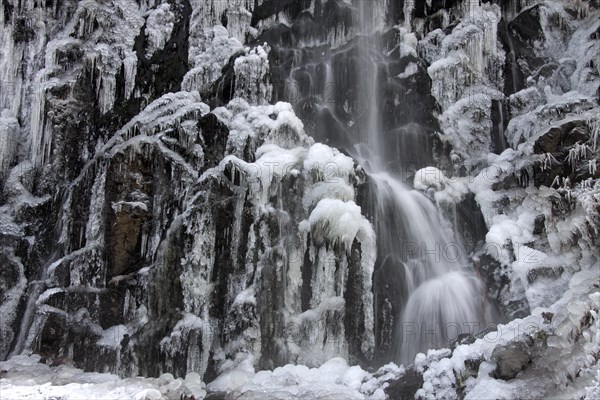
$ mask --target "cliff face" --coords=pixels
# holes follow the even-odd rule
[[[1,358],[32,351],[46,358],[68,357],[85,370],[110,371],[123,376],[198,373],[207,381],[214,379],[226,361],[241,353],[251,354],[257,368],[271,369],[291,362],[315,367],[338,355],[363,366],[391,361],[399,307],[387,282],[397,278],[381,258],[372,210],[376,194],[366,171],[350,157],[365,128],[369,102],[377,102],[386,145],[380,156],[394,171],[428,194],[459,233],[488,291],[483,296],[499,310],[494,322],[513,320],[557,303],[579,272],[590,271],[590,281],[598,280],[599,170],[600,6],[597,1],[370,1],[370,32],[360,32],[356,21],[361,2],[305,0],[135,2],[130,0],[18,2],[2,1],[0,64],[0,222]],[[360,98],[363,57],[368,57],[380,90],[369,99]],[[372,55],[358,50],[362,39],[373,43]],[[435,166],[434,176],[428,178],[424,167]]]

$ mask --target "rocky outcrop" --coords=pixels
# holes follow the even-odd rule
[[[352,200],[357,178],[352,160],[327,146],[312,143],[287,105],[255,107],[239,100],[212,112],[194,94],[178,93],[161,97],[125,126],[83,170],[72,186],[65,189],[60,208],[55,261],[41,272],[43,279],[25,308],[32,318],[19,329],[29,331],[18,345],[44,355],[49,360],[70,355],[76,365],[88,369],[106,369],[122,375],[159,375],[166,371],[183,376],[192,370],[208,377],[215,376],[221,359],[245,351],[255,356],[260,367],[273,368],[293,361],[315,366],[340,353],[355,362],[370,362],[373,352],[371,281],[375,247],[372,229]],[[344,230],[326,230],[337,223],[334,210],[347,208],[361,226],[351,238]],[[338,192],[337,209],[321,206]],[[325,169],[327,164],[340,167],[331,174]],[[331,278],[336,285],[324,288]]]
[[[364,137],[371,103],[376,102],[385,145],[380,155],[387,168],[410,184],[419,168],[435,166],[448,178],[440,188],[427,192],[458,231],[487,291],[484,297],[500,309],[496,321],[525,317],[538,307],[551,307],[570,286],[569,277],[598,263],[598,54],[598,2],[464,1],[374,1],[369,4],[371,32],[359,32],[360,7],[345,1],[169,1],[157,4],[140,1],[22,3],[2,2],[0,72],[0,269],[1,358],[24,351],[39,352],[49,363],[71,357],[75,366],[125,375],[199,372],[208,382],[222,372],[221,367],[239,353],[252,354],[257,369],[297,363],[315,366],[338,355],[365,366],[396,360],[397,320],[408,295],[397,291],[407,280],[400,258],[386,257],[377,245],[376,192],[366,171],[348,156]],[[516,379],[527,369],[525,351],[509,346],[487,355],[500,379]],[[471,359],[465,375],[442,374],[460,392],[482,367],[479,358]],[[388,389],[388,394],[414,395],[423,370]],[[372,99],[360,96],[364,74],[372,74],[379,87]],[[433,368],[425,380],[439,375]]]

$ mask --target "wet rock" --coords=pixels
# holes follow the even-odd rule
[[[361,347],[362,343],[365,342],[365,328],[364,319],[359,316],[365,315],[364,305],[362,295],[365,289],[362,284],[361,255],[361,246],[359,242],[355,240],[351,249],[351,255],[348,267],[348,282],[344,293],[345,309],[344,323],[346,339],[350,348],[350,353],[353,357],[348,361],[352,364],[357,363],[364,365],[373,357],[369,354],[363,354]]]
[[[501,154],[507,147],[505,133],[509,120],[509,112],[508,103],[504,101],[492,100],[491,119],[492,117],[492,150],[497,154]]]
[[[531,284],[535,282],[539,279],[546,279],[555,280],[559,278],[564,271],[564,267],[560,266],[561,267],[537,267],[529,270],[527,274],[527,278],[529,283]]]
[[[149,208],[143,200],[152,194],[152,178],[149,166],[137,159],[136,162],[129,165],[119,174],[120,167],[118,163],[114,163],[114,173],[110,174],[107,184],[109,211],[108,218],[108,228],[106,238],[109,248],[108,257],[110,277],[126,274],[141,267],[142,257],[142,229],[150,217]]]
[[[224,156],[227,139],[229,132],[228,128],[221,122],[217,118],[214,114],[210,113],[199,119],[198,124],[202,136],[205,161],[204,169],[207,169],[212,167],[219,163]]]
[[[0,328],[3,339],[0,342],[0,359],[5,359],[11,348],[12,343],[19,331],[20,316],[24,303],[27,286],[22,268],[16,260],[11,260],[4,252],[0,252],[0,288],[1,310],[2,314]]]
[[[526,368],[531,361],[531,357],[528,352],[526,346],[522,343],[519,342],[515,343],[511,343],[505,346],[500,346],[493,350],[491,360],[497,364],[497,366],[493,373],[493,374],[496,379],[509,380],[515,378],[519,372]]]
[[[504,92],[507,96],[524,88],[525,84],[525,78],[518,62],[518,54],[514,42],[514,38],[515,34],[513,30],[509,30],[506,22],[503,18],[498,25],[498,36],[506,54],[506,58],[504,68],[505,81]]]
[[[590,136],[589,128],[584,120],[571,120],[559,126],[552,127],[537,140],[534,145],[534,151],[539,154],[548,153],[557,161],[548,164],[543,169],[541,164],[534,165],[534,184],[538,187],[542,185],[550,187],[553,183],[556,176],[568,178],[573,185],[592,176],[586,160],[582,160],[581,165],[572,165],[568,158],[570,152],[575,145],[580,145],[587,142]]]
[[[416,392],[423,384],[423,377],[415,368],[410,368],[397,380],[390,383],[388,387],[383,390],[390,399],[413,399]]]
[[[460,334],[456,339],[454,343],[454,346],[466,344],[470,344],[474,343],[476,339],[472,334],[468,333],[463,333],[465,334]]]
[[[231,56],[226,66],[223,68],[221,77],[214,83],[209,93],[203,93],[204,97],[211,99],[208,102],[211,108],[221,106],[228,103],[233,98],[235,86],[235,74],[234,67],[236,59],[244,54],[243,52],[238,52]]]
[[[561,151],[571,146],[579,141],[587,141],[589,138],[589,133],[585,127],[586,126],[586,122],[582,120],[573,120],[565,123],[560,126],[551,128],[537,139],[534,145],[534,150],[536,154],[547,153],[555,153]]]
[[[29,42],[34,39],[35,35],[35,31],[31,25],[31,21],[24,17],[20,17],[15,20],[13,27],[13,37],[16,43]]]
[[[4,253],[0,252],[0,265],[2,265],[2,268],[0,268],[0,298],[5,299],[11,289],[19,284],[19,282],[22,278],[22,271],[20,271],[19,264],[7,257]]]
[[[456,207],[456,228],[461,234],[467,253],[474,251],[478,244],[484,239],[487,232],[486,224],[478,204],[475,200],[475,196],[471,193],[469,193],[464,198]]]
[[[516,318],[525,316],[530,314],[529,306],[523,289],[518,284],[511,279],[510,274],[494,257],[498,257],[500,252],[511,252],[511,248],[484,247],[482,248],[488,252],[484,254],[478,254],[473,261],[476,268],[478,270],[488,289],[488,297],[492,306],[499,311],[500,315],[507,318]],[[479,337],[488,332],[485,331],[477,335]]]
[[[569,131],[565,138],[563,138],[562,144],[566,147],[570,147],[574,145],[579,142],[587,142],[590,138],[590,132],[588,126],[582,124],[578,124],[578,125]]]
[[[51,277],[49,277],[52,286],[62,287],[77,286],[83,286],[87,285],[94,286],[98,285],[102,286],[104,283],[102,277],[104,270],[103,266],[104,262],[104,255],[99,249],[95,248],[82,252],[81,257],[74,257],[70,259],[65,259],[58,261]],[[82,268],[81,264],[84,259],[87,264],[87,268]]]
[[[519,180],[517,176],[513,174],[507,174],[503,179],[492,184],[492,190],[497,191],[501,191],[510,190],[519,187]],[[498,205],[506,206],[506,201],[503,197]]]
[[[544,320],[544,323],[549,323],[553,320],[554,314],[550,312],[544,312],[543,311],[542,316]]]
[[[48,365],[51,367],[54,367],[62,365],[72,366],[74,365],[73,360],[70,359],[65,357],[57,357],[52,359]]]
[[[477,358],[473,359],[466,359],[464,363],[465,368],[457,378],[456,387],[459,398],[464,398],[466,389],[466,383],[469,378],[473,378],[477,377],[481,363],[483,362],[483,358]]]
[[[543,233],[545,229],[545,215],[541,214],[537,216],[536,215],[534,222],[533,234],[539,235]]]
[[[227,399],[227,395],[226,393],[216,392],[208,392],[204,400],[225,400]]]
[[[498,199],[493,202],[493,206],[500,214],[505,213],[508,209],[510,205],[510,199],[507,195],[503,195]],[[515,180],[516,182],[516,178],[514,178]]]
[[[38,337],[37,352],[45,356],[53,355],[56,358],[67,354],[61,354],[61,350],[66,348],[69,330],[68,321],[65,315],[53,312],[49,314],[43,328]]]
[[[555,72],[558,68],[558,64],[557,64],[553,62],[545,64],[543,66],[538,69],[533,77],[533,79],[538,80],[541,78],[539,77],[546,79],[550,78]]]
[[[188,0],[181,0],[172,3],[171,8],[175,15],[175,23],[170,37],[165,44],[164,48],[157,51],[148,59],[146,55],[148,45],[148,37],[144,26],[136,39],[134,47],[138,60],[135,85],[143,93],[150,93],[154,99],[168,92],[176,92],[180,89],[182,78],[189,69],[188,60],[188,48],[189,26],[192,9]],[[141,104],[141,97],[129,100]]]
[[[561,196],[551,196],[550,198],[552,214],[554,217],[563,218],[571,213],[571,205],[569,201],[565,197]]]
[[[542,26],[540,22],[540,11],[542,7],[541,5],[536,5],[522,12],[512,21],[508,24],[508,28],[513,31],[522,42],[527,42],[532,43],[537,40],[542,40],[544,37]]]

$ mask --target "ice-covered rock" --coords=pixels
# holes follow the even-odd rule
[[[62,365],[49,366],[40,362],[40,356],[16,356],[7,361],[0,363],[3,375],[0,386],[4,397],[20,399],[43,396],[49,398],[77,399],[81,398],[108,399],[125,399],[154,400],[164,398],[178,398],[184,396],[192,396],[196,399],[203,399],[207,393],[200,387],[201,382],[187,378],[175,386],[171,380],[162,376],[158,378],[135,378],[121,379],[117,376],[108,373],[88,372],[74,368],[66,363]]]
[[[188,91],[196,90],[202,92],[209,90],[211,85],[221,76],[221,71],[233,55],[244,50],[243,46],[237,39],[230,37],[227,29],[221,26],[216,26],[211,29],[207,29],[205,34],[207,42],[202,48],[198,49],[191,47],[189,53],[189,60],[193,67],[185,76],[182,83],[182,88]]]
[[[246,54],[235,59],[234,67],[235,78],[234,96],[242,98],[253,104],[267,104],[271,99],[272,86],[270,81],[269,72],[268,54],[269,48],[265,42],[265,45],[246,50]]]

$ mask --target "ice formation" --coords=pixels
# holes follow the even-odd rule
[[[600,10],[596,2],[558,0],[464,1],[309,1],[84,1],[76,3],[5,0],[0,15],[0,278],[1,390],[5,397],[120,398],[204,398],[208,393],[243,398],[279,397],[464,399],[528,397],[597,399],[600,392],[599,349],[600,111]],[[406,326],[442,323],[468,326],[454,335],[436,328],[419,332],[432,342],[398,340]],[[461,257],[459,262],[435,262],[434,248],[441,243]],[[407,242],[426,252],[417,256]]]
[[[243,51],[243,47],[239,41],[233,37],[229,37],[227,29],[221,26],[216,26],[209,30],[207,29],[205,33],[207,43],[200,50],[194,47],[190,47],[189,54],[189,60],[193,67],[185,76],[182,83],[182,88],[188,91],[206,91],[221,75],[221,70],[236,52]]]

